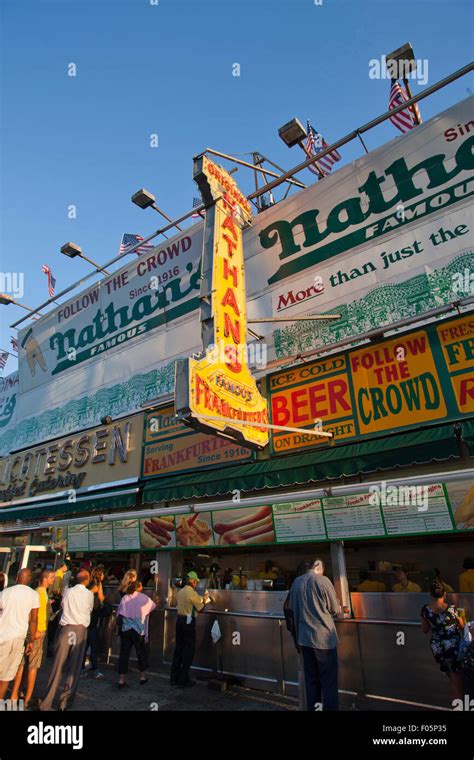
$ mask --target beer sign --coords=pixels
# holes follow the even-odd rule
[[[252,447],[261,448],[267,445],[269,438],[268,428],[255,427],[252,423],[268,424],[267,404],[258,389],[247,363],[246,341],[247,329],[245,280],[242,240],[242,230],[251,224],[252,217],[250,203],[240,192],[231,176],[205,156],[196,158],[194,176],[207,209],[204,236],[202,278],[200,298],[203,354],[177,362],[176,375],[176,411],[188,426],[241,441]]]

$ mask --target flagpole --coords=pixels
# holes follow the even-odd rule
[[[6,353],[10,355],[11,356],[15,356],[13,357],[18,358],[18,354],[13,353],[12,351],[8,351],[4,349],[0,348],[0,352],[2,353]]]
[[[422,124],[422,120],[419,108],[417,103],[415,102],[412,106],[413,111],[416,123],[419,125]],[[404,76],[403,80],[406,91],[410,99],[414,98],[413,97],[409,84],[408,79]]]
[[[319,175],[319,179],[323,179],[324,178],[324,174],[322,170],[317,161],[313,162],[313,166],[315,166],[317,170]],[[309,157],[307,152],[302,142],[298,142],[299,147],[301,148],[307,157]]]
[[[367,148],[359,131],[357,129],[356,133],[367,155],[369,152]]]

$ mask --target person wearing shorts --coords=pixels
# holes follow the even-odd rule
[[[24,705],[27,708],[31,700],[37,676],[37,673],[42,663],[46,636],[51,608],[48,592],[52,587],[55,579],[55,571],[47,570],[42,572],[39,585],[36,591],[39,598],[38,622],[37,631],[35,637],[32,641],[28,635],[27,640],[27,647],[31,642],[31,650],[29,655],[24,655],[16,674],[12,690],[11,699],[15,701],[18,697],[26,664],[27,678],[27,682]]]
[[[25,568],[19,572],[16,585],[8,588],[0,593],[0,700],[4,699],[8,688],[9,682],[15,678],[24,653],[29,655],[33,648],[31,642],[36,638],[38,615],[38,611],[40,604],[37,592],[30,588],[32,576],[31,571]],[[29,631],[30,643],[25,647],[25,640]]]

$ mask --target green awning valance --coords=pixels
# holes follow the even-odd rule
[[[452,424],[429,429],[424,429],[336,447],[257,462],[251,462],[208,472],[198,472],[177,476],[164,477],[147,481],[143,493],[143,503],[224,495],[236,489],[246,492],[262,489],[321,482],[398,467],[442,461],[452,458],[459,458],[459,451]]]
[[[474,419],[470,419],[462,422],[462,437],[467,444],[469,449],[470,454],[474,455]]]
[[[67,516],[79,513],[98,511],[122,509],[136,505],[138,486],[118,489],[78,496],[76,502],[71,502],[66,498],[55,500],[51,499],[28,504],[14,505],[10,507],[0,508],[0,522],[6,521],[32,519],[62,515]]]

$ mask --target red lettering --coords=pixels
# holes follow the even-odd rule
[[[224,269],[224,274],[223,272],[224,279],[228,279],[230,274],[232,279],[234,287],[237,288],[238,286],[238,271],[236,266],[230,267],[227,259],[225,258],[223,259]]]
[[[468,401],[468,397],[470,399],[474,399],[474,376],[469,378],[465,378],[461,381],[460,386],[460,406],[464,406]]]
[[[232,335],[232,338],[235,344],[241,344],[241,338],[240,323],[237,319],[233,324],[230,317],[226,312],[224,318],[224,334],[226,338]]]
[[[221,302],[221,306],[230,306],[233,310],[236,315],[240,316],[240,310],[233,290],[229,286]]]
[[[290,414],[288,408],[287,398],[284,396],[274,396],[272,399],[272,417],[274,424],[279,426],[283,426],[287,425],[290,419]]]

